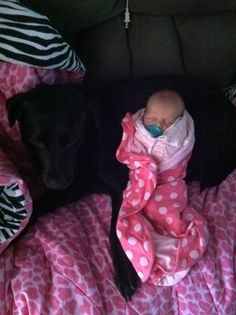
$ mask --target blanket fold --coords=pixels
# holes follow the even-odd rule
[[[184,179],[186,172],[186,166],[191,154],[194,142],[194,126],[190,115],[186,112],[188,139],[181,148],[169,159],[159,163],[151,156],[133,150],[134,146],[135,120],[137,116],[128,113],[122,121],[123,137],[117,152],[117,159],[129,167],[129,182],[123,194],[123,200],[119,214],[117,225],[117,234],[122,246],[137,272],[143,282],[148,280],[157,285],[169,286],[174,284],[183,278],[192,266],[201,258],[205,251],[208,239],[208,233],[206,221],[192,208],[187,205],[187,191]]]

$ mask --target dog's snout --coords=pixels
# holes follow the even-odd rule
[[[56,174],[57,173],[53,171],[49,171],[48,173],[43,175],[43,180],[45,184],[49,189],[58,190],[62,190],[68,188],[68,187],[71,183],[72,179],[70,176],[64,176]]]

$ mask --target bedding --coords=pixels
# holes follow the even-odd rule
[[[27,56],[27,46],[22,45],[21,54],[14,54],[14,58],[7,53],[13,51],[16,35],[1,33],[7,26],[15,26],[18,19],[8,12],[14,12],[20,8],[23,15],[30,12],[36,19],[40,16],[21,6],[18,1],[0,1],[1,8],[6,7],[11,11],[0,11],[0,41],[12,40],[11,49],[0,50],[0,124],[0,300],[0,315],[88,315],[92,314],[99,315],[151,315],[155,314],[160,315],[236,315],[236,290],[235,269],[236,251],[235,247],[236,233],[236,169],[219,186],[201,190],[198,181],[187,185],[188,205],[200,214],[207,222],[209,232],[209,240],[203,257],[191,267],[185,278],[173,286],[167,287],[155,286],[147,282],[141,284],[130,302],[125,302],[119,293],[112,278],[113,273],[108,238],[111,215],[111,201],[109,196],[94,194],[58,210],[39,219],[21,239],[13,241],[26,227],[32,211],[32,200],[42,194],[45,189],[30,159],[21,142],[18,125],[13,128],[9,128],[5,106],[6,99],[20,92],[26,91],[41,83],[46,84],[75,83],[81,82],[85,73],[84,65],[69,48],[61,42],[68,51],[65,58],[72,56],[72,62],[57,62],[49,57],[52,64],[44,67],[39,59],[18,59],[22,55]],[[44,30],[52,30],[46,17],[40,17],[40,21],[46,24]],[[234,94],[230,93],[233,102],[235,103]],[[61,39],[54,28],[53,33]],[[25,32],[18,32],[17,36]],[[40,50],[35,55],[39,56]],[[34,44],[30,44],[31,49]]]
[[[168,287],[157,287],[145,282],[140,286],[130,302],[126,303],[117,290],[112,279],[112,264],[108,244],[108,237],[111,214],[111,207],[110,198],[105,195],[92,195],[42,218],[38,222],[23,238],[3,252],[0,258],[0,297],[0,314],[28,314],[33,315],[77,314],[148,315],[207,315],[234,315],[236,311],[235,257],[236,219],[236,170],[220,185],[200,192],[199,183],[193,183],[188,186],[189,205],[195,209],[207,220],[210,233],[208,245],[204,256],[191,269],[184,279],[174,286]]]
[[[207,314],[234,315],[236,310],[235,255],[236,223],[236,169],[218,187],[214,187],[201,191],[199,183],[195,182],[187,186],[189,206],[196,210],[207,222],[210,235],[205,254],[190,270],[186,277],[173,286],[167,287],[154,286],[148,282],[141,284],[130,302],[125,302],[116,287],[112,278],[113,273],[108,238],[111,214],[111,204],[109,196],[103,195],[92,195],[68,206],[59,209],[54,213],[42,217],[20,240],[10,243],[16,234],[6,243],[8,248],[3,248],[0,257],[0,314],[44,315],[67,314],[101,314],[120,315],[124,314],[161,315],[203,315]],[[41,193],[43,188],[31,178],[38,174],[32,172],[31,161],[24,152],[17,128],[9,129],[4,105],[5,99],[22,90],[26,90],[38,83],[44,83],[51,84],[63,82],[78,82],[83,77],[83,73],[48,70],[27,66],[8,64],[2,62],[0,66],[2,75],[0,79],[1,99],[0,109],[2,130],[1,135],[6,145],[1,146],[1,150],[5,150],[5,155],[1,155],[1,165],[11,164],[13,175],[8,172],[8,178],[15,179],[14,184],[19,182],[25,185],[22,194],[28,202],[27,217],[32,210],[30,201]],[[24,218],[17,232],[22,231],[27,224],[28,218]],[[17,85],[10,84],[17,73],[20,79]],[[26,157],[20,162],[19,156]],[[5,183],[8,189],[11,182]]]

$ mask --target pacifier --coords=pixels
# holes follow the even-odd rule
[[[155,125],[147,125],[146,128],[154,138],[161,136],[163,133],[162,129]]]

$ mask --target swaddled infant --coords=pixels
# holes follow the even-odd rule
[[[187,118],[188,114],[185,108],[184,102],[181,96],[173,90],[164,89],[153,93],[147,101],[146,107],[135,114],[134,122],[136,131],[134,136],[136,140],[135,142],[138,153],[146,153],[152,155],[158,162],[162,162],[168,159],[182,147],[186,143],[188,130],[187,129]]]

